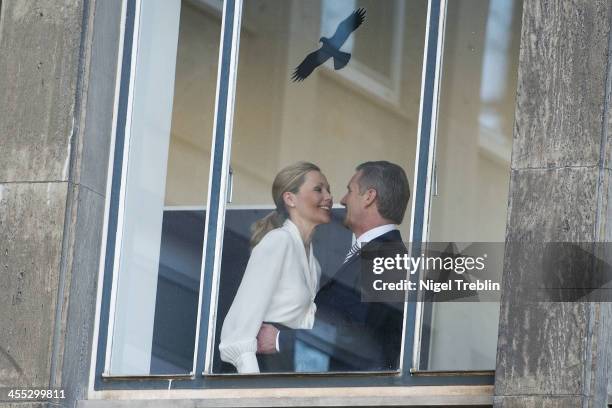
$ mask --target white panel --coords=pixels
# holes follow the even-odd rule
[[[167,165],[170,136],[180,12],[180,0],[147,0],[141,2],[138,46],[134,81],[131,126],[129,133],[129,146],[126,189],[124,205],[124,222],[121,242],[110,372],[114,375],[148,374],[150,370],[151,353],[158,271]]]

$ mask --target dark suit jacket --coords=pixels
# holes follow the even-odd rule
[[[279,340],[280,350],[291,348],[296,338],[312,343],[316,343],[330,355],[329,371],[364,371],[397,370],[399,366],[403,318],[403,302],[361,302],[361,264],[359,256],[352,256],[319,291],[315,299],[317,310],[313,330],[281,330]],[[376,253],[382,256],[394,256],[397,252],[406,252],[399,231],[394,230],[376,238],[365,245],[361,252],[368,254]]]

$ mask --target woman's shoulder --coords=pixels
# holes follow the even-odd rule
[[[276,229],[269,231],[253,249],[251,253],[251,258],[262,259],[269,263],[274,259],[285,259],[287,256],[292,257],[295,252],[295,246],[290,232],[286,231],[281,228],[276,228]]]
[[[285,246],[291,243],[292,239],[292,235],[291,232],[282,226],[269,231],[264,236],[255,248],[262,246],[272,246],[270,245],[279,246]]]

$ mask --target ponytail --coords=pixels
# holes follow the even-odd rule
[[[255,247],[268,232],[274,229],[281,227],[287,218],[287,216],[281,213],[277,209],[268,214],[264,217],[258,220],[252,225],[251,230],[252,234],[251,238],[250,243],[251,248]]]

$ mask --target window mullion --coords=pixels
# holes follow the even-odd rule
[[[198,337],[195,356],[196,360],[196,372],[201,373],[207,371],[212,362],[212,350],[217,292],[218,278],[218,270],[220,265],[224,224],[224,217],[229,177],[229,167],[237,72],[242,4],[242,0],[225,0],[223,10],[222,31],[219,58],[217,92],[215,106],[214,129],[210,167],[210,174],[203,259],[200,296],[200,312],[198,318]]]
[[[430,0],[428,6],[427,24],[424,51],[423,69],[417,145],[417,159],[415,165],[414,198],[412,204],[412,219],[410,237],[412,245],[410,249],[413,254],[419,254],[421,250],[421,243],[427,241],[430,200],[430,191],[433,186],[432,182],[435,148],[435,139],[437,127],[437,118],[444,38],[444,28],[446,13],[446,0]],[[402,372],[404,376],[409,376],[411,369],[418,368],[422,319],[422,303],[418,302],[417,294],[410,294],[405,306],[406,317],[403,344]],[[410,275],[411,280],[416,281],[418,274]]]

